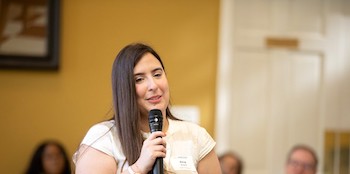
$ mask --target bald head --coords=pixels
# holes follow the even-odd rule
[[[223,174],[241,174],[243,169],[243,163],[240,157],[236,154],[232,152],[227,152],[219,157],[219,159],[222,171]]]
[[[317,158],[316,154],[312,148],[308,146],[304,145],[295,145],[291,150],[288,155],[286,163],[286,174],[316,174],[318,161]]]

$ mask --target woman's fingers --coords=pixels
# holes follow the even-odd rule
[[[152,145],[163,144],[161,145],[166,146],[166,142],[165,139],[161,138],[166,135],[165,134],[165,133],[158,131],[153,133],[144,141],[145,146],[146,145]]]
[[[158,157],[165,157],[166,153],[166,140],[161,137],[166,135],[163,132],[159,131],[158,131],[153,133],[144,141],[144,145],[143,145],[146,151],[148,151],[148,154],[150,154],[152,159],[156,159]]]
[[[154,139],[158,137],[164,137],[166,134],[165,133],[160,131],[156,131],[156,132],[151,133],[148,139],[151,138],[149,139]]]
[[[151,144],[157,145],[161,145],[165,146],[166,145],[166,141],[162,138],[160,137],[158,137],[156,138],[151,141],[153,143]]]
[[[143,143],[140,156],[138,160],[137,159],[137,163],[139,167],[142,171],[149,171],[152,167],[156,158],[161,157],[165,158],[166,154],[166,142],[164,138],[163,138],[166,134],[160,131],[156,131],[158,132],[153,132]]]

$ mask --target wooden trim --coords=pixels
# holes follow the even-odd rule
[[[299,40],[295,38],[282,38],[272,37],[268,37],[265,39],[265,43],[266,47],[271,48],[283,48],[294,49],[298,49],[299,45]]]

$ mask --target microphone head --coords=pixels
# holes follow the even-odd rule
[[[163,121],[162,112],[158,109],[153,109],[149,111],[149,125],[151,133],[155,132],[156,131],[162,131],[162,125]]]

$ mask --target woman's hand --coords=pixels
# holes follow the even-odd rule
[[[143,143],[140,156],[139,158],[132,166],[133,171],[136,172],[144,174],[148,173],[152,168],[156,158],[160,157],[164,158],[166,155],[166,143],[164,139],[162,137],[166,134],[160,131],[156,131],[158,132],[153,132]]]

